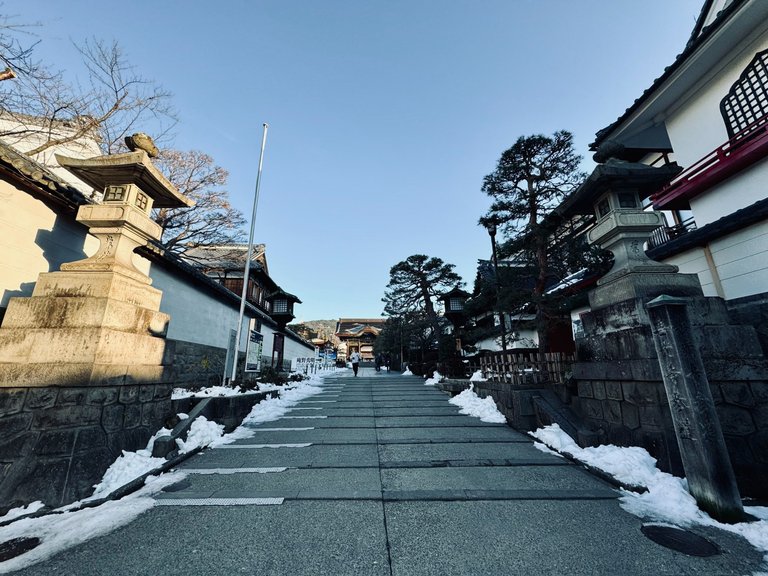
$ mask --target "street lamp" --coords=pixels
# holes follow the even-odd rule
[[[272,365],[275,365],[275,356],[277,353],[277,371],[281,370],[283,361],[284,352],[285,328],[288,322],[294,319],[293,309],[294,303],[302,303],[299,298],[278,288],[276,291],[269,295],[266,299],[270,306],[271,311],[270,315],[277,324],[279,329],[274,333],[274,338],[272,360]]]
[[[454,327],[456,338],[456,343],[457,351],[462,352],[460,330],[464,320],[464,306],[467,300],[471,295],[457,286],[437,299],[444,303],[445,315]]]
[[[492,250],[492,259],[496,284],[496,298],[497,306],[499,305],[500,293],[500,280],[498,266],[497,249],[496,240],[497,226],[495,220],[489,220],[484,225],[491,238]],[[502,350],[506,352],[506,328],[504,315],[503,311],[499,310],[501,321],[501,336]]]

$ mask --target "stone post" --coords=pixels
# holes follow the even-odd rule
[[[744,519],[744,513],[734,474],[719,422],[709,384],[693,334],[687,310],[688,299],[661,295],[648,303],[647,307],[651,322],[654,343],[658,356],[679,448],[690,491],[701,508],[718,520],[725,522],[736,522]]]

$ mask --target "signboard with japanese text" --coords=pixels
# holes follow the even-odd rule
[[[263,335],[254,330],[250,330],[249,335],[249,339],[246,354],[245,372],[255,372],[260,370],[263,347]]]

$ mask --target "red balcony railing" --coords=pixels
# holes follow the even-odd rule
[[[737,134],[727,142],[682,172],[668,184],[651,196],[655,209],[688,209],[689,200],[760,160],[768,155],[768,118],[764,117]]]

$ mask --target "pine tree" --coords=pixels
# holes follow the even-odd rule
[[[578,170],[581,159],[574,151],[572,134],[566,131],[557,131],[551,137],[536,135],[518,138],[514,145],[502,153],[495,170],[484,178],[482,190],[494,200],[487,214],[480,220],[481,224],[495,222],[506,235],[517,242],[522,254],[526,254],[535,270],[530,299],[536,309],[536,321],[540,351],[548,351],[546,302],[544,297],[551,270],[549,244],[552,230],[544,224],[546,215],[583,181],[585,175]]]

